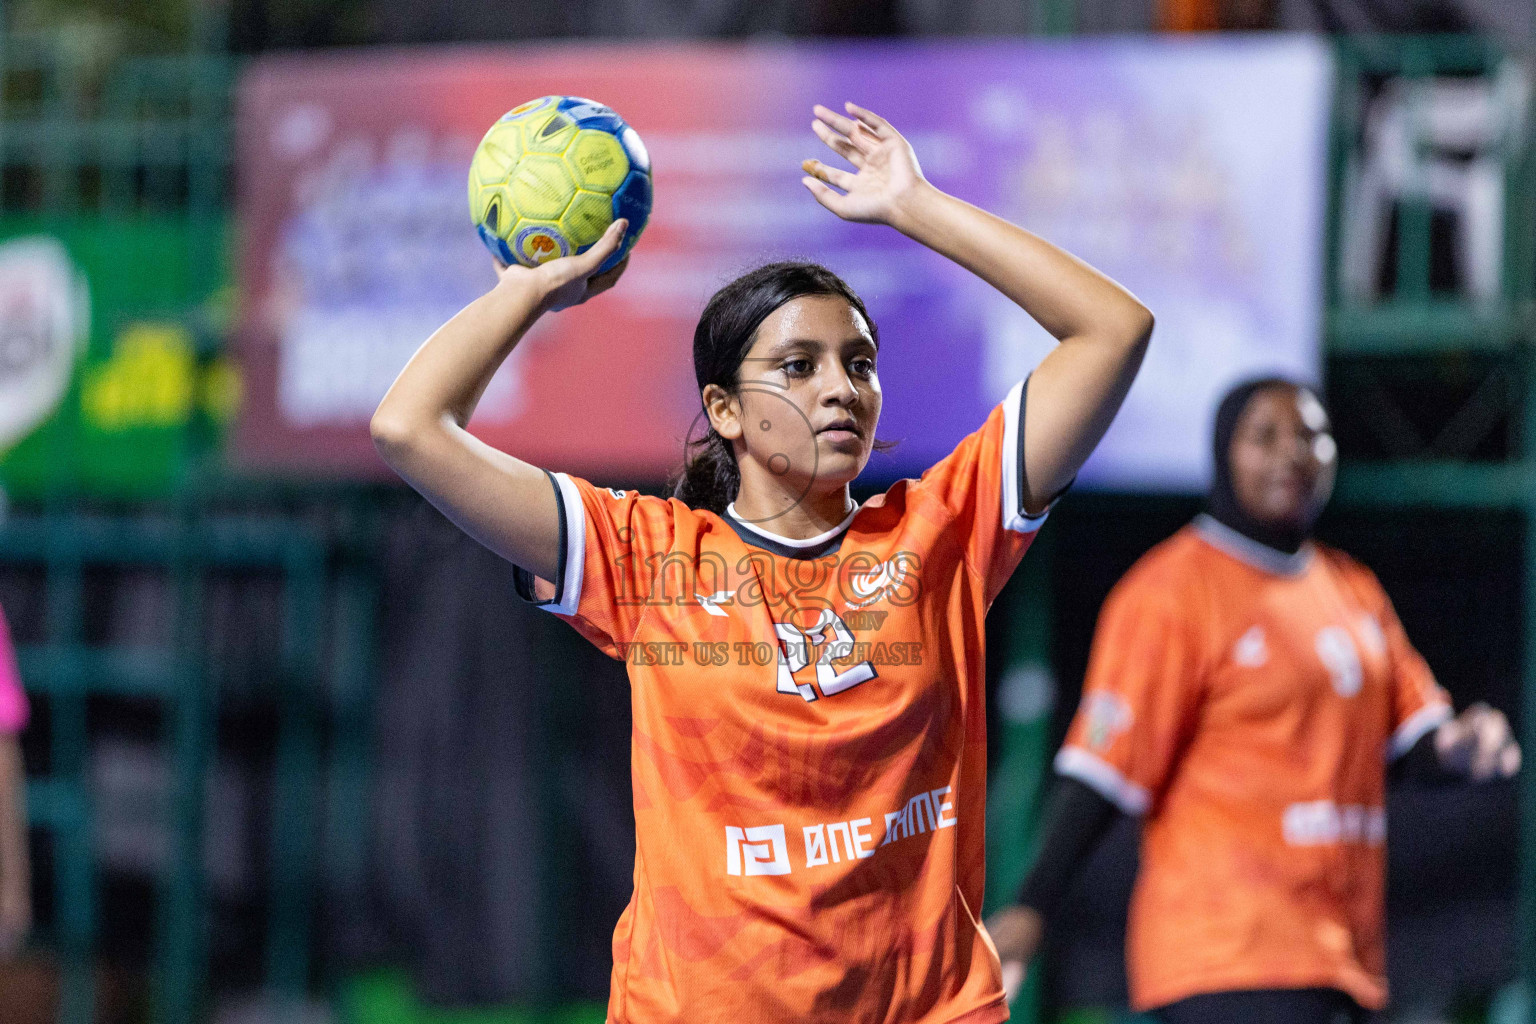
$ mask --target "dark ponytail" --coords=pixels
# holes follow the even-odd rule
[[[740,385],[739,369],[761,323],[784,303],[806,295],[837,295],[847,300],[864,319],[878,347],[878,332],[861,299],[841,278],[821,265],[804,262],[777,262],[760,267],[732,281],[714,294],[702,313],[694,334],[693,351],[696,379],[701,392],[712,383],[735,395]],[[685,443],[685,466],[674,486],[673,496],[691,507],[722,514],[736,496],[740,486],[740,473],[731,443],[711,427],[706,415],[701,416],[704,432],[691,431]]]

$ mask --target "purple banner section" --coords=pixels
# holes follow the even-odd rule
[[[1136,490],[1197,490],[1207,483],[1210,421],[1222,391],[1239,379],[1272,371],[1318,380],[1326,143],[1332,69],[1327,48],[1311,38],[1096,41],[931,48],[829,47],[809,62],[820,71],[807,93],[876,104],[910,136],[933,182],[1064,247],[1129,287],[1155,312],[1159,324],[1144,367],[1115,425],[1079,479],[1084,486]],[[934,462],[1055,344],[1021,311],[976,279],[896,237],[836,223],[817,229],[818,253],[864,291],[890,347],[881,369],[887,395],[882,434],[904,439],[898,457],[909,470]]]
[[[870,467],[881,476],[918,473],[946,453],[1053,345],[1027,316],[966,272],[885,228],[843,223],[818,206],[799,184],[799,160],[825,152],[809,129],[811,104],[854,100],[887,116],[909,139],[934,183],[1064,246],[1131,288],[1159,317],[1147,364],[1112,431],[1079,480],[1088,487],[1195,490],[1206,482],[1209,420],[1218,394],[1237,378],[1275,371],[1317,379],[1330,60],[1326,46],[1310,39],[1278,37],[782,46],[570,46],[416,50],[389,56],[289,56],[258,61],[241,90],[244,352],[252,387],[238,446],[246,460],[279,468],[370,474],[381,472],[366,435],[368,413],[425,333],[493,281],[461,199],[470,148],[488,123],[515,103],[546,93],[582,94],[614,105],[643,136],[654,163],[655,211],[622,285],[592,304],[542,322],[492,384],[472,426],[487,441],[540,464],[593,476],[662,477],[677,467],[683,434],[699,408],[689,360],[692,325],[713,288],[763,261],[790,256],[817,259],[845,276],[864,296],[882,331],[885,410],[879,435],[902,443]]]

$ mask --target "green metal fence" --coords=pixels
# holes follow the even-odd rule
[[[203,982],[206,919],[200,863],[201,779],[211,755],[210,724],[217,702],[216,672],[203,660],[199,593],[210,572],[241,566],[283,574],[287,604],[279,686],[288,712],[281,729],[267,977],[274,993],[299,999],[310,980],[309,885],[319,871],[344,893],[360,884],[364,851],[360,815],[366,795],[366,728],[375,587],[364,541],[341,541],[290,512],[268,521],[254,521],[216,502],[190,497],[169,513],[127,512],[100,517],[67,507],[0,528],[0,561],[42,565],[47,577],[49,634],[44,644],[21,652],[28,683],[48,704],[55,756],[49,777],[35,780],[30,795],[36,821],[59,838],[57,941],[69,969],[64,1020],[88,1020],[90,955],[96,927],[89,796],[84,786],[85,702],[90,693],[130,693],[159,700],[166,707],[176,784],[174,864],[162,882],[156,1019],[179,1022],[196,1019]],[[1337,500],[1359,505],[1514,508],[1526,515],[1525,744],[1536,747],[1536,400],[1536,244],[1536,167],[1530,122],[1506,139],[1503,283],[1494,301],[1475,303],[1431,289],[1432,216],[1428,203],[1410,199],[1399,206],[1393,288],[1364,302],[1341,290],[1341,225],[1368,97],[1387,76],[1417,82],[1500,75],[1510,58],[1490,41],[1466,38],[1341,39],[1331,152],[1326,339],[1331,367],[1382,356],[1494,352],[1517,386],[1492,390],[1479,401],[1515,401],[1522,434],[1514,458],[1476,463],[1437,438],[1390,461],[1345,466]],[[231,190],[231,59],[215,54],[129,58],[92,82],[48,39],[11,36],[0,47],[0,211],[35,213],[44,225],[89,215],[126,219],[171,211],[191,224],[183,239],[189,265],[212,276],[193,290],[206,295],[218,286],[219,248]],[[82,575],[87,564],[154,564],[175,578],[176,640],[167,650],[98,650],[82,645]],[[1045,751],[1038,718],[1021,700],[1019,721],[1009,721],[992,808],[1024,831],[1036,812]],[[1523,802],[1522,961],[1526,978],[1536,977],[1536,789],[1528,773]],[[1048,614],[1043,577],[1019,613],[1021,646],[1012,660],[1021,680],[1048,681]],[[998,849],[993,858],[993,892],[1014,886],[1023,861]],[[1071,0],[1036,0],[1050,31],[1070,31]],[[334,616],[331,661],[323,665],[313,624],[324,609]],[[330,676],[335,729],[323,734],[316,680]],[[312,800],[320,770],[327,772],[327,807],[318,811]],[[367,505],[338,491],[321,500],[335,507]],[[324,814],[324,857],[317,854],[315,814]]]
[[[1332,374],[1346,371],[1351,360],[1371,359],[1375,375],[1421,373],[1424,359],[1441,360],[1463,373],[1469,351],[1490,355],[1486,383],[1436,436],[1400,438],[1387,460],[1343,465],[1335,501],[1359,506],[1512,509],[1523,512],[1525,524],[1525,600],[1523,745],[1536,751],[1536,300],[1536,155],[1531,105],[1510,107],[1511,124],[1499,144],[1503,161],[1505,206],[1501,287],[1496,297],[1475,303],[1462,295],[1439,294],[1431,289],[1432,211],[1427,201],[1411,198],[1399,205],[1393,288],[1370,301],[1352,302],[1340,294],[1342,199],[1350,190],[1368,91],[1388,76],[1410,84],[1410,101],[1426,100],[1416,87],[1471,78],[1488,81],[1519,72],[1511,57],[1487,39],[1453,37],[1347,39],[1338,44],[1338,80],[1331,150],[1327,328],[1326,343]],[[1521,976],[1536,979],[1536,773],[1524,772],[1521,806]],[[1517,427],[1511,456],[1501,461],[1476,460],[1470,454],[1486,431],[1510,416]],[[1532,1019],[1529,1004],[1520,1010],[1523,1019]],[[1382,414],[1391,421],[1389,402]]]
[[[282,586],[281,646],[271,684],[279,715],[269,840],[270,912],[266,951],[267,988],[279,1004],[302,1004],[310,987],[312,903],[323,851],[331,892],[355,894],[361,885],[370,679],[377,586],[368,541],[314,525],[310,516],[232,513],[196,500],[168,514],[95,515],[71,510],[13,519],[0,528],[0,563],[42,567],[47,595],[47,637],[18,651],[29,691],[46,703],[50,737],[50,771],[28,785],[34,822],[57,836],[54,935],[65,970],[60,1020],[68,1024],[91,1021],[92,956],[98,889],[92,846],[92,810],[87,778],[86,701],[96,693],[155,700],[162,710],[172,780],[170,862],[160,882],[153,1019],[171,1024],[202,1020],[209,924],[204,900],[203,839],[205,781],[212,761],[221,666],[208,663],[202,594],[211,572],[277,572]],[[93,566],[157,568],[172,580],[173,640],[166,648],[87,646],[83,633],[84,571]],[[322,720],[336,723],[336,741],[322,762]],[[316,803],[321,791],[330,797],[326,809]]]
[[[147,212],[174,212],[212,220],[222,216],[228,203],[233,145],[231,109],[234,62],[226,55],[131,56],[96,74],[83,67],[74,47],[63,46],[57,37],[10,33],[0,48],[0,95],[4,101],[4,131],[0,133],[0,193],[8,210],[22,209],[47,215],[75,215],[92,212],[119,216]]]

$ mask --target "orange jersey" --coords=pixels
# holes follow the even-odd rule
[[[1057,771],[1089,784],[1129,813],[1145,815],[1141,863],[1130,914],[1127,962],[1133,1005],[1145,1010],[1200,993],[1253,988],[1333,987],[1371,1009],[1385,1004],[1384,923],[1385,763],[1451,715],[1448,700],[1411,644],[1373,573],[1336,550],[1310,545],[1293,557],[1263,547],[1205,516],[1144,556],[1111,593],[1100,616],[1080,707],[1056,763]]]
[[[739,519],[691,509],[680,502],[603,489],[557,473],[554,477],[564,524],[563,567],[548,606],[606,652],[627,661],[633,704],[632,771],[637,843],[633,898],[615,928],[610,1022],[957,1022],[986,1024],[1006,1020],[997,956],[979,920],[983,891],[985,797],[984,614],[1029,545],[1039,521],[1023,515],[1020,496],[1022,384],[977,430],[919,480],[905,480],[853,511],[839,527],[809,541],[787,540]]]

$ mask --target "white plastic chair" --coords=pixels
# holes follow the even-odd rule
[[[1531,84],[1520,65],[1508,61],[1495,77],[1474,79],[1434,78],[1390,80],[1367,107],[1362,150],[1351,161],[1346,187],[1340,273],[1342,294],[1352,301],[1376,300],[1378,275],[1394,204],[1416,200],[1454,215],[1457,226],[1459,275],[1466,295],[1480,303],[1497,299],[1501,293],[1504,241],[1505,160],[1522,135]]]

